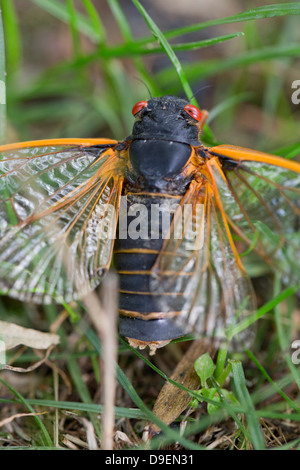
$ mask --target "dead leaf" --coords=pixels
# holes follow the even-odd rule
[[[28,328],[25,328],[15,324],[7,322],[0,321],[0,337],[2,345],[7,350],[15,347],[21,344],[34,349],[47,349],[51,346],[56,346],[59,342],[59,336],[55,334],[43,332]]]

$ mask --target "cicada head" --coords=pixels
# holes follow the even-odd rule
[[[137,174],[142,176],[148,182],[151,187],[161,187],[161,180],[178,177],[189,160],[191,156],[191,147],[200,147],[199,134],[205,118],[206,114],[186,100],[167,95],[159,98],[152,98],[148,101],[140,101],[134,105],[132,112],[136,120],[133,129],[132,135],[128,137],[130,144],[129,153],[131,165]]]
[[[131,137],[134,139],[158,139],[189,144],[195,146],[200,145],[199,140],[199,124],[202,120],[204,114],[195,106],[192,105],[186,100],[167,95],[159,98],[152,98],[148,101],[137,102],[132,111],[136,119]]]

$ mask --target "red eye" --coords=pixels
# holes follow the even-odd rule
[[[140,101],[138,102],[134,105],[132,109],[132,113],[134,116],[144,108],[148,105],[147,101]]]
[[[202,113],[201,112],[196,106],[189,104],[185,106],[184,109],[188,114],[196,120],[199,121],[201,121],[202,117]]]

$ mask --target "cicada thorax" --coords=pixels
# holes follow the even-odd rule
[[[194,179],[192,157],[194,153],[193,147],[182,143],[159,140],[147,141],[135,140],[130,147],[130,165],[124,185],[120,206],[116,240],[114,247],[114,266],[120,277],[120,298],[119,302],[120,324],[120,334],[130,339],[132,344],[141,346],[148,345],[155,347],[185,334],[186,330],[173,319],[183,312],[185,300],[183,294],[188,278],[193,274],[194,266],[191,262],[187,270],[178,273],[172,263],[161,274],[165,278],[176,275],[179,279],[177,291],[155,289],[155,267],[165,245],[173,239],[175,244],[182,243],[182,237],[186,237],[187,231],[184,225],[188,217],[184,210],[184,199]],[[183,251],[183,256],[190,257],[191,251],[187,252]]]

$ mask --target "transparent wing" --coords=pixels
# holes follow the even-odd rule
[[[59,302],[67,302],[75,298],[82,297],[99,283],[110,263],[113,241],[118,213],[119,198],[122,186],[122,165],[112,149],[107,146],[92,147],[47,145],[9,150],[0,152],[0,286],[1,292],[22,300],[47,303],[54,299]]]
[[[300,272],[300,173],[290,169],[267,163],[251,161],[238,164],[228,164],[220,159],[226,179],[226,184],[218,171],[214,170],[214,175],[218,185],[221,200],[230,225],[243,252],[246,253],[255,252],[271,267],[281,271],[289,282],[299,280]],[[296,164],[295,169],[300,170],[300,165],[295,162],[289,162]]]
[[[198,224],[196,214],[190,218],[193,228],[184,230],[180,240],[176,239],[176,234],[181,225],[181,218],[175,215],[170,240],[166,240],[153,268],[152,280],[152,289],[160,294],[162,312],[180,312],[176,319],[184,327],[205,336],[222,338],[231,326],[248,317],[256,308],[252,286],[243,266],[244,255],[256,254],[270,267],[278,269],[283,275],[281,280],[298,281],[300,276],[300,164],[254,151],[232,147],[221,146],[213,149],[201,165],[203,180],[196,190],[191,189],[183,201],[182,206],[191,202],[194,214],[197,203],[201,209]],[[191,239],[191,232],[198,234],[198,247],[188,250]],[[244,344],[246,337],[252,336],[249,327],[239,338]]]
[[[243,268],[239,263],[227,233],[224,217],[216,200],[211,184],[207,182],[204,186],[196,186],[183,203],[184,206],[190,204],[190,219],[186,218],[181,239],[176,238],[182,227],[182,218],[175,214],[171,236],[166,242],[152,270],[152,290],[161,294],[160,299],[162,311],[171,313],[180,311],[175,320],[186,331],[191,331],[200,336],[204,336],[220,340],[226,338],[228,329],[252,313],[255,308],[254,294],[251,283]],[[241,335],[239,340],[248,338],[253,335],[245,329],[245,334]]]

